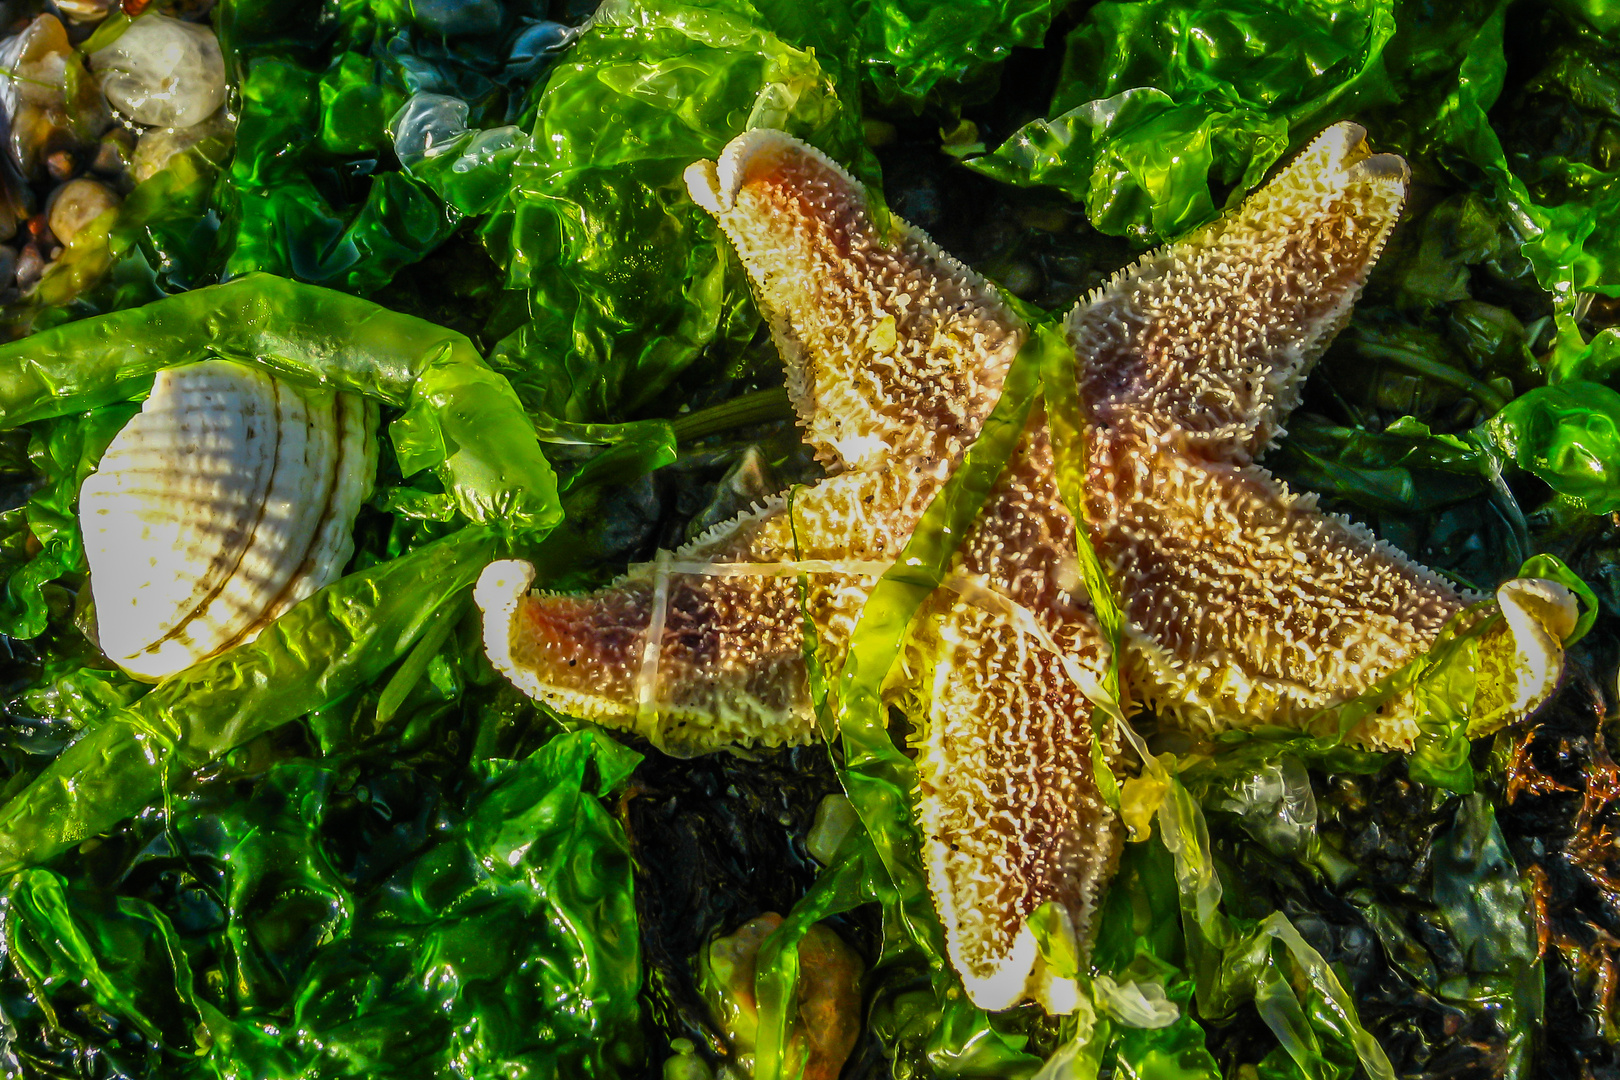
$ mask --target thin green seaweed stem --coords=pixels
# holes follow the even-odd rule
[[[1415,352],[1394,346],[1363,342],[1358,345],[1359,351],[1369,356],[1393,362],[1414,372],[1454,387],[1473,398],[1492,415],[1500,411],[1509,403],[1507,399],[1487,384],[1453,367],[1446,365]]]
[[[786,388],[772,388],[747,393],[699,410],[674,418],[670,422],[678,443],[691,442],[715,434],[744,427],[792,418],[794,412]]]

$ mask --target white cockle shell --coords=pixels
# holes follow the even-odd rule
[[[376,463],[376,406],[357,395],[302,389],[248,366],[220,359],[160,371],[143,409],[120,431],[80,490],[80,516],[102,649],[132,675],[157,680],[255,636],[282,612],[339,576],[353,552],[352,528],[360,505],[369,494]]]

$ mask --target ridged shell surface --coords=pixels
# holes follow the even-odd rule
[[[352,526],[360,505],[369,494],[376,463],[376,406],[355,395],[297,388],[254,368],[221,359],[161,371],[141,412],[122,429],[80,491],[80,514],[101,645],[107,655],[134,676],[158,680],[235,645],[251,640],[282,612],[339,576],[353,552]]]

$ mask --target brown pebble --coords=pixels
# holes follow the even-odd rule
[[[790,1027],[785,1053],[786,1072],[803,1080],[836,1080],[859,1038],[861,1010],[860,979],[865,967],[862,961],[831,929],[819,924],[810,927],[799,944],[798,1014]],[[755,998],[756,960],[762,944],[784,923],[782,916],[768,911],[733,932],[710,943],[703,989],[712,1013],[737,1055],[752,1054],[758,1038],[758,1005]]]
[[[51,179],[61,182],[71,178],[77,170],[77,165],[72,154],[65,150],[58,150],[47,155],[46,160],[46,170]]]

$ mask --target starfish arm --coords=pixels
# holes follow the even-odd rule
[[[1082,956],[1089,941],[1094,911],[1118,859],[1122,830],[1096,788],[1091,763],[1090,707],[1064,669],[1062,661],[1033,636],[981,606],[959,602],[924,627],[938,659],[923,680],[925,729],[917,742],[917,812],[930,888],[944,924],[950,957],[973,1003],[991,1010],[1006,1008],[1029,995],[1055,1014],[1073,1010],[1073,985],[1054,979],[1040,959],[1027,918],[1044,903],[1055,902],[1068,917]],[[1096,673],[1105,665],[1107,652],[1093,623],[1078,621],[1060,629],[1054,640],[1070,659]]]
[[[617,585],[586,595],[526,594],[534,571],[525,561],[507,560],[487,566],[474,593],[484,618],[485,647],[495,667],[525,693],[565,713],[641,734],[672,754],[698,753],[737,743],[791,744],[809,741],[810,729],[796,600],[791,583],[772,578],[714,578],[684,573],[661,573],[657,563],[645,565]],[[649,635],[656,635],[658,645],[648,648]]]
[[[1116,819],[1098,795],[1092,768],[1091,706],[1078,686],[1081,679],[1099,683],[1109,655],[1080,585],[1073,524],[1057,493],[1044,410],[1034,409],[1023,440],[964,542],[945,584],[918,633],[918,656],[913,658],[918,784],[916,807],[932,894],[940,912],[952,961],[976,1005],[999,1010],[1029,995],[1053,1012],[1071,1011],[1073,985],[1054,978],[1038,958],[1027,919],[1041,905],[1055,901],[1067,916],[1082,956],[1091,937],[1093,911],[1117,858],[1121,834]],[[1104,738],[1104,753],[1119,754],[1111,733]]]
[[[1326,130],[1293,162],[1235,212],[1141,259],[1076,307],[1067,325],[1080,365],[1081,389],[1095,423],[1173,441],[1178,449],[1201,456],[1247,464],[1281,433],[1281,422],[1298,403],[1303,377],[1345,321],[1400,211],[1409,177],[1405,162],[1395,155],[1371,155],[1360,127],[1344,122]]]
[[[534,570],[515,559],[492,564],[481,577],[474,596],[483,612],[486,650],[496,668],[531,696],[570,714],[637,731],[669,751],[696,753],[738,743],[776,745],[809,742],[814,728],[803,657],[802,622],[806,607],[830,662],[839,663],[864,600],[887,564],[898,554],[945,471],[917,469],[833,476],[714,529],[678,551],[637,567],[621,582],[587,595],[527,595]],[[800,594],[801,574],[809,587]]]
[[[1318,511],[1313,495],[1297,495],[1259,467],[1201,461],[1119,432],[1095,432],[1091,449],[1091,512],[1100,523],[1096,540],[1126,603],[1128,666],[1139,693],[1185,729],[1206,731],[1266,724],[1300,726],[1320,712],[1361,694],[1394,670],[1427,652],[1446,623],[1472,599],[1345,518]],[[1560,613],[1531,619],[1522,627],[1502,626],[1503,662],[1482,679],[1481,700],[1494,699],[1501,722],[1523,716],[1541,702],[1556,681],[1558,661],[1544,660],[1556,646],[1542,629],[1573,611],[1573,600],[1559,587],[1542,583],[1558,595],[1532,597]],[[1418,733],[1412,700],[1398,697],[1354,733],[1358,741],[1378,747],[1409,749]]]
[[[865,189],[839,166],[814,149],[780,132],[760,129],[743,134],[729,143],[718,162],[700,161],[687,170],[687,182],[694,199],[715,216],[746,267],[787,368],[788,386],[810,443],[832,469],[872,468],[910,460],[955,460],[992,407],[1026,330],[991,286],[915,229],[893,218],[883,229],[874,224]]]

